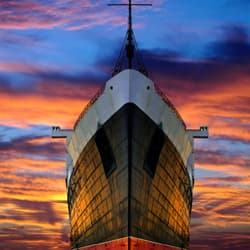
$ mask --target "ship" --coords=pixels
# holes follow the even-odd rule
[[[142,63],[135,67],[135,40],[132,25],[132,4],[129,0],[128,5],[129,9],[128,28],[126,35],[126,43],[124,48],[127,67],[123,68],[119,62],[110,78],[102,89],[93,97],[77,119],[72,129],[62,129],[57,126],[52,127],[52,138],[66,138],[66,178],[67,196],[70,226],[71,250],[168,250],[189,249],[190,220],[193,196],[194,176],[194,138],[208,138],[208,126],[202,126],[198,129],[187,129],[185,123],[172,103],[149,77]]]

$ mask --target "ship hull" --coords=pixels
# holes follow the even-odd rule
[[[115,113],[105,124],[101,125],[96,133],[88,142],[80,154],[71,174],[68,190],[68,199],[71,229],[72,249],[150,249],[154,250],[187,249],[189,244],[189,224],[192,199],[192,187],[186,167],[178,151],[171,141],[164,133],[161,128],[161,124],[157,124],[134,104],[128,103]]]
[[[180,248],[164,244],[162,244],[155,242],[148,241],[143,239],[139,239],[134,237],[129,237],[131,238],[126,237],[128,238],[124,238],[98,244],[78,248],[78,250],[127,250],[128,248],[129,243],[130,245],[130,250],[179,250],[184,248]]]

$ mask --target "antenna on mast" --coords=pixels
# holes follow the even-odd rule
[[[128,23],[127,38],[126,51],[126,55],[128,59],[128,68],[131,69],[132,67],[132,62],[134,55],[134,50],[135,46],[133,42],[133,37],[132,20],[132,6],[152,6],[152,4],[134,3],[132,3],[132,0],[129,0],[127,4],[123,3],[113,4],[108,4],[108,6],[128,6]]]

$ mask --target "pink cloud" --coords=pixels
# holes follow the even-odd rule
[[[118,24],[126,22],[124,19],[116,16],[111,16],[109,13],[109,8],[107,7],[101,11],[99,5],[97,6],[96,1],[79,1],[75,2],[73,1],[57,0],[49,5],[34,1],[26,1],[17,2],[19,1],[4,2],[0,4],[2,20],[0,23],[0,29],[49,29],[57,27],[64,28],[70,30],[83,29],[91,26],[102,25],[108,23],[113,23]]]

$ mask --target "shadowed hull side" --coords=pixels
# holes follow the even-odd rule
[[[189,223],[192,200],[192,189],[186,168],[179,154],[173,144],[161,130],[161,124],[157,125],[134,104],[126,104],[109,119],[96,133],[85,146],[76,163],[70,179],[70,184],[68,190],[68,197],[71,231],[72,249],[93,249],[97,250],[108,249],[131,249],[138,250],[143,249],[164,250],[188,248],[189,242]]]

